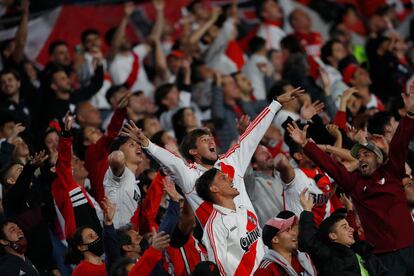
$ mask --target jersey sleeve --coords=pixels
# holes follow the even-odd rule
[[[148,153],[170,173],[171,173],[174,179],[176,184],[182,189],[184,193],[188,193],[192,191],[194,187],[195,183],[195,179],[189,177],[192,173],[190,169],[181,158],[177,156],[165,149],[154,144],[154,143],[150,142],[148,147],[144,148]]]
[[[302,191],[306,188],[310,188],[309,181],[308,177],[299,169],[294,169],[295,173],[295,176],[291,182],[287,183],[282,182],[283,188],[283,192],[285,204],[285,208],[290,211],[294,212],[295,214],[299,216],[303,209],[300,204],[300,200],[299,196]]]
[[[225,161],[239,169],[243,176],[257,147],[273,120],[275,115],[281,109],[281,105],[278,101],[273,101],[270,105],[263,110],[251,123],[246,130],[240,137],[238,143],[230,149],[225,154],[221,159]]]

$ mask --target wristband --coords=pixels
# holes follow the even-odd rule
[[[414,112],[410,111],[407,111],[407,115],[413,117],[414,117]]]

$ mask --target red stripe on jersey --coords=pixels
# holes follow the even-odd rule
[[[131,53],[133,57],[133,62],[131,70],[129,76],[128,76],[126,81],[125,84],[128,89],[131,88],[136,81],[138,77],[139,69],[139,57],[135,52],[131,51]]]
[[[215,219],[217,215],[217,211],[213,211],[212,216],[210,223],[207,228],[207,233],[209,238],[210,244],[213,250],[214,259],[215,259],[217,265],[218,265],[221,275],[226,275],[225,272],[225,271],[220,261],[215,244],[214,238],[214,234],[212,228],[214,220]]]
[[[249,275],[252,273],[255,263],[256,259],[257,249],[258,240],[256,240],[250,247],[248,251],[244,254],[236,270],[234,275]],[[258,226],[258,222],[257,218],[253,213],[248,210],[247,211],[247,218],[246,231],[249,232],[253,231]]]
[[[203,228],[206,224],[208,220],[212,214],[213,210],[213,207],[211,203],[204,201],[197,209],[195,213],[197,217]]]

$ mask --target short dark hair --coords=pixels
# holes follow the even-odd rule
[[[111,46],[113,38],[114,38],[117,28],[118,27],[113,27],[109,29],[105,32],[104,36],[105,38],[105,42],[110,46]]]
[[[152,134],[151,140],[153,143],[161,147],[164,147],[165,145],[163,141],[162,140],[163,135],[166,133],[167,133],[167,131],[163,129],[160,130],[153,135]]]
[[[280,42],[281,49],[282,48],[286,49],[291,53],[304,53],[304,50],[299,41],[294,35],[286,35]]]
[[[75,232],[68,240],[68,249],[65,256],[65,263],[68,264],[77,264],[83,259],[83,255],[81,251],[78,248],[78,246],[83,244],[82,232],[86,229],[91,227],[86,226],[82,226],[77,228]]]
[[[107,91],[105,95],[106,101],[107,99],[108,104],[110,104],[110,99],[119,91],[123,88],[125,87],[122,85],[112,85]]]
[[[187,134],[187,127],[184,122],[184,113],[187,109],[191,109],[191,107],[184,107],[180,109],[172,116],[172,120],[174,133],[178,143],[182,143],[181,142],[186,134]]]
[[[193,130],[186,135],[184,137],[182,142],[181,143],[180,147],[180,151],[183,157],[188,160],[194,162],[195,160],[193,156],[189,153],[190,150],[196,148],[196,144],[197,138],[198,138],[204,135],[211,135],[211,133],[209,130],[205,129],[198,128]]]
[[[88,36],[91,35],[98,35],[98,36],[100,35],[98,31],[96,29],[91,28],[84,30],[81,34],[81,42],[84,44],[85,43]]]
[[[125,255],[126,252],[124,251],[122,247],[125,245],[131,245],[132,241],[130,235],[127,233],[134,228],[131,227],[133,226],[128,224],[127,225],[120,227],[117,231],[117,232],[119,243],[118,242],[120,249],[122,255]]]
[[[330,39],[330,40],[326,42],[323,46],[321,50],[321,57],[322,61],[326,64],[330,64],[328,58],[332,56],[333,52],[333,47],[335,43],[343,44],[337,39]]]
[[[218,169],[214,167],[204,173],[196,180],[195,185],[196,191],[198,195],[202,199],[205,201],[213,203],[212,196],[211,197],[210,187],[214,181],[214,179],[216,175],[219,170]]]
[[[374,134],[384,135],[386,126],[389,125],[392,118],[392,114],[388,112],[381,111],[376,113],[373,116],[368,119],[367,129],[369,133]]]
[[[170,92],[175,85],[175,84],[170,83],[166,83],[158,87],[155,92],[154,96],[155,104],[158,106],[163,106],[162,101]]]
[[[253,54],[259,51],[264,49],[266,46],[266,39],[265,41],[262,37],[256,36],[252,38],[249,44],[249,50],[251,54]]]
[[[204,1],[200,0],[194,0],[190,2],[187,6],[187,10],[192,13],[194,12],[194,7],[198,4],[200,4]]]
[[[295,153],[303,153],[303,148],[297,143],[292,140],[289,144],[289,153],[291,157],[296,161],[294,162],[299,162],[299,160],[297,160],[294,156]]]
[[[3,165],[2,164],[2,169],[0,171],[0,183],[4,185],[7,185],[6,181],[9,175],[9,172],[12,167],[19,164],[20,163],[17,163],[12,161],[7,163]]]
[[[330,242],[329,234],[335,231],[335,225],[340,221],[346,218],[346,214],[342,212],[337,212],[322,221],[319,226],[319,234],[321,239],[326,242]]]
[[[123,276],[128,274],[127,267],[131,264],[135,264],[136,262],[136,261],[130,258],[126,257],[122,257],[118,259],[117,260],[116,262],[112,264],[109,275],[114,276]]]
[[[18,121],[14,114],[10,111],[6,110],[7,111],[1,111],[0,114],[0,129],[2,129],[6,123],[12,122],[17,123]]]
[[[15,223],[15,222],[9,219],[3,219],[0,223],[0,239],[7,239],[4,231],[4,227],[8,224],[11,223]]]
[[[267,0],[255,0],[257,1],[255,7],[255,11],[257,18],[259,18],[262,22],[264,19],[262,15],[264,8],[264,4],[265,4]]]
[[[2,77],[2,76],[7,74],[11,74],[15,77],[17,81],[20,81],[21,79],[20,75],[17,70],[16,70],[12,68],[7,68],[3,69],[0,73],[0,77]]]
[[[291,82],[290,82],[286,80],[281,80],[277,82],[270,88],[270,89],[267,94],[267,99],[269,102],[273,100],[276,97],[281,95],[285,93],[284,88],[284,87],[288,85],[292,85]]]
[[[126,136],[119,136],[114,140],[113,141],[110,146],[110,152],[116,151],[120,149],[121,146],[127,142],[130,138]]]
[[[54,41],[49,45],[48,50],[48,54],[51,55],[52,55],[56,48],[63,45],[63,46],[67,46],[68,48],[68,43],[66,41],[62,40],[56,40]]]

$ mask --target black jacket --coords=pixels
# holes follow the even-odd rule
[[[309,254],[318,271],[318,275],[325,275],[329,276],[333,275],[338,276],[342,276],[361,275],[360,269],[356,254],[360,255],[365,263],[365,267],[369,273],[370,276],[377,276],[388,275],[387,271],[380,261],[372,252],[372,246],[366,242],[362,241],[356,241],[352,247],[348,247],[341,244],[332,242],[326,243],[319,238],[318,231],[315,226],[313,220],[313,212],[303,211],[301,214],[299,222],[299,250]]]
[[[6,255],[0,256],[0,267],[1,275],[6,276],[26,275],[27,276],[36,276],[40,275],[39,273],[27,257],[25,260],[17,256],[9,254],[4,254]]]

